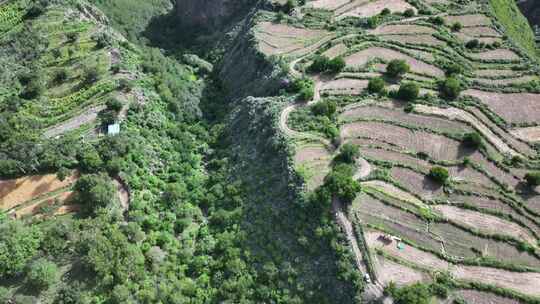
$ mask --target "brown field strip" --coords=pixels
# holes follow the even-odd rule
[[[400,167],[393,167],[390,172],[391,176],[400,184],[404,187],[410,192],[419,195],[425,199],[433,199],[443,194],[443,188],[435,182],[426,176],[418,173],[409,169],[404,168]]]
[[[390,284],[388,283],[393,282],[399,286],[409,285],[418,282],[430,282],[431,280],[430,276],[426,273],[406,266],[388,259],[381,255],[377,255],[373,257],[376,270],[378,280],[385,285]]]
[[[388,61],[395,59],[405,60],[410,65],[413,72],[429,75],[435,77],[444,77],[444,72],[437,67],[427,63],[395,50],[382,47],[371,47],[357,52],[345,58],[346,64],[352,67],[361,67],[373,59],[379,58]]]
[[[420,34],[433,34],[437,32],[436,30],[431,27],[427,26],[418,25],[410,24],[392,24],[380,26],[373,30],[368,31],[369,34],[380,35],[385,35],[389,34],[394,35],[405,34],[409,35]]]
[[[314,8],[330,10],[334,10],[350,2],[350,0],[317,0],[309,2],[308,1],[308,5]]]
[[[514,51],[507,49],[494,49],[496,50],[491,50],[478,53],[468,53],[468,56],[474,59],[479,60],[519,60],[520,58]]]
[[[437,211],[441,212],[444,217],[454,222],[468,226],[488,234],[498,234],[507,235],[515,238],[516,239],[525,241],[532,245],[536,245],[536,239],[529,231],[517,224],[500,218],[495,216],[490,215],[475,211],[463,209],[457,207],[446,205],[439,205],[434,207]]]
[[[413,9],[416,14],[417,9],[405,1],[403,0],[376,0],[360,6],[355,7],[352,9],[347,11],[339,17],[371,17],[376,15],[380,13],[384,8],[388,8],[392,12],[403,12],[408,9]]]
[[[480,14],[473,14],[469,15],[462,15],[450,16],[442,17],[445,19],[446,23],[451,25],[452,24],[456,22],[458,22],[462,24],[462,25],[466,27],[477,26],[488,26],[492,24],[492,22],[490,18],[484,15]]]
[[[36,198],[47,193],[66,187],[76,181],[77,177],[73,176],[67,178],[63,181],[60,181],[55,174],[50,174],[48,175],[30,176],[17,179],[0,181],[0,208],[4,210],[8,210],[17,206],[25,202]]]
[[[42,200],[39,200],[29,205],[13,211],[13,212],[9,213],[17,218],[28,215],[35,215],[39,213],[43,207],[50,207],[57,203],[63,203],[73,198],[73,192],[67,191],[53,197]]]
[[[460,290],[456,292],[457,296],[464,299],[466,303],[473,304],[520,304],[520,301],[513,299],[502,297],[491,293],[474,290]]]
[[[527,83],[533,81],[538,80],[538,76],[524,75],[526,76],[522,76],[514,78],[493,79],[477,78],[470,79],[474,82],[481,86],[489,86],[512,85],[517,85]]]
[[[394,242],[388,244],[383,241],[382,237],[383,233],[371,230],[366,230],[365,237],[367,243],[370,248],[378,248],[390,255],[421,267],[428,269],[444,271],[449,271],[455,278],[465,281],[479,281],[483,283],[505,288],[509,288],[528,295],[536,296],[540,296],[540,273],[528,272],[515,272],[487,267],[473,266],[456,266],[445,261],[430,253],[425,252],[410,246],[405,246],[404,250],[399,250]]]
[[[531,142],[531,143],[540,141],[540,126],[534,126],[536,127],[532,127],[518,128],[510,130],[510,133],[516,137],[524,141]]]
[[[478,77],[516,77],[520,75],[520,72],[509,69],[479,69],[474,72],[477,78]]]
[[[330,170],[331,156],[324,146],[305,146],[297,149],[294,159],[295,165],[297,170],[304,174],[307,181],[307,189],[312,190],[323,184],[324,177],[327,175]]]
[[[495,113],[509,123],[537,123],[540,119],[540,94],[520,93],[495,93],[471,89],[463,92],[464,95],[472,96],[477,98]]]
[[[384,41],[390,41],[397,42],[403,44],[417,44],[433,46],[442,46],[446,44],[446,42],[442,41],[431,35],[427,34],[420,34],[418,35],[383,35],[378,37]]]
[[[344,54],[348,51],[348,47],[344,44],[340,43],[340,44],[335,45],[330,48],[324,52],[323,53],[322,55],[327,57],[331,59],[340,56]]]
[[[347,78],[338,78],[340,79],[333,80],[323,83],[320,90],[321,94],[336,95],[358,95],[362,93],[366,89],[368,85],[368,80],[355,79]]]

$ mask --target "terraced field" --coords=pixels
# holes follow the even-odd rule
[[[304,120],[301,132],[287,125],[289,115],[281,115],[280,126],[298,145],[294,162],[303,168],[318,168],[316,174],[303,174],[310,191],[324,183],[324,176],[332,169],[332,160],[342,144],[353,143],[359,146],[361,159],[369,164],[370,174],[360,178],[362,191],[348,207],[349,220],[366,231],[359,240],[365,239],[368,248],[362,252],[376,277],[373,285],[386,285],[392,281],[404,286],[418,281],[431,282],[434,270],[448,272],[458,284],[477,282],[516,294],[517,299],[530,297],[540,300],[540,219],[540,192],[524,181],[525,174],[539,170],[538,142],[540,138],[540,95],[536,85],[538,65],[505,35],[505,31],[492,17],[488,6],[479,2],[462,5],[452,0],[425,0],[410,2],[388,0],[368,1],[318,0],[308,2],[301,10],[324,10],[332,12],[331,17],[322,17],[319,24],[328,23],[323,34],[313,21],[304,24],[300,13],[296,25],[281,25],[281,30],[297,26],[289,32],[315,38],[310,44],[283,44],[267,54],[294,54],[296,59],[291,66],[293,76],[306,76],[315,80],[315,97],[307,103],[310,108],[317,103],[333,102],[337,105],[336,114],[323,118],[302,108]],[[323,75],[305,72],[316,54],[345,59],[345,68],[338,73]],[[514,303],[511,299],[472,289],[460,289],[454,295],[478,304],[484,296],[502,303]],[[437,84],[451,75],[459,81],[460,90],[455,98],[446,97]],[[396,91],[404,81],[418,84],[420,95],[412,100],[403,100]],[[411,70],[397,78],[386,74],[389,62],[396,59],[405,61]],[[368,84],[374,77],[383,77],[387,94],[368,91]],[[428,173],[435,167],[444,168],[450,177],[443,183],[434,179]],[[427,8],[444,20],[443,24],[422,13]],[[306,146],[301,137],[320,141],[321,146]],[[321,137],[321,130],[330,125],[338,130]],[[466,134],[475,134],[479,139],[475,145],[468,142]],[[380,14],[386,7],[393,13],[412,9],[413,13]],[[369,25],[350,28],[345,20]],[[376,15],[376,25],[364,23]],[[471,46],[469,42],[478,38],[479,46]],[[321,37],[332,37],[328,42],[320,43]],[[362,162],[356,161],[357,170],[362,170]],[[333,142],[335,151],[327,146]]]

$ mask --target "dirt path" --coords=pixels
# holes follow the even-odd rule
[[[123,180],[119,177],[114,178],[114,182],[118,190],[118,192],[117,192],[120,204],[123,210],[127,210],[129,208],[130,198],[130,194],[127,186]]]
[[[359,168],[355,174],[354,173],[353,179],[356,180],[362,179],[366,177],[371,173],[372,169],[371,165],[363,158],[359,157],[356,162],[357,166]]]

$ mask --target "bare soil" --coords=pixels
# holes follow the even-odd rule
[[[430,282],[431,279],[427,273],[417,270],[395,262],[389,259],[385,258],[381,255],[375,256],[378,279],[382,284],[386,285],[393,282],[399,286],[403,286],[412,284],[418,282]]]
[[[473,14],[469,15],[462,15],[450,16],[442,17],[445,19],[446,23],[451,25],[452,24],[456,22],[458,22],[462,24],[462,25],[466,27],[477,26],[488,26],[492,24],[492,23],[491,19],[484,15],[480,14]]]
[[[340,43],[333,46],[324,52],[321,54],[331,59],[342,55],[348,51],[348,47],[344,44]]]
[[[321,88],[320,93],[325,93],[331,95],[358,95],[362,93],[366,89],[368,85],[368,80],[355,79],[347,78],[341,78],[324,83]]]
[[[75,182],[78,176],[67,177],[64,181],[60,181],[55,174],[50,174],[48,175],[42,175],[23,177],[18,179],[6,180],[0,181],[0,208],[4,210],[8,210],[30,200],[38,197],[42,195],[68,186]]]
[[[540,126],[535,126],[537,127],[532,127],[518,128],[510,130],[510,133],[516,137],[520,139],[531,143],[540,141]]]
[[[408,9],[412,9],[417,12],[416,8],[411,5],[403,0],[375,0],[377,1],[370,2],[364,5],[356,7],[353,9],[348,11],[339,17],[345,17],[349,16],[358,17],[371,17],[376,15],[380,13],[384,8],[388,8],[392,12],[403,12]]]
[[[443,188],[437,183],[433,181],[426,176],[418,173],[409,169],[398,167],[393,167],[391,170],[391,176],[395,179],[402,185],[411,192],[421,196],[426,199],[432,199],[442,194],[443,194]]]
[[[463,94],[472,96],[477,98],[486,105],[496,114],[509,123],[537,123],[540,119],[540,94],[520,93],[496,93],[477,90],[472,89],[464,91]]]
[[[431,35],[427,34],[421,35],[389,35],[379,36],[382,40],[387,41],[391,41],[398,42],[404,44],[419,44],[433,46],[441,46],[447,43],[438,39]]]
[[[368,31],[368,33],[376,35],[385,35],[389,34],[394,35],[405,34],[409,35],[422,34],[432,34],[436,33],[436,30],[430,27],[426,26],[417,25],[411,24],[391,24],[389,25],[383,25],[373,30]]]
[[[477,53],[470,53],[468,54],[471,58],[479,60],[519,60],[520,58],[516,53],[511,50],[507,49],[494,49],[496,50],[491,50],[483,52]]]
[[[466,303],[473,304],[519,304],[521,303],[517,300],[506,298],[490,293],[474,290],[459,290],[456,295],[464,299]]]

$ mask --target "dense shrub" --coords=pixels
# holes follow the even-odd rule
[[[357,181],[353,180],[354,167],[346,164],[337,164],[332,170],[325,178],[324,185],[330,192],[344,202],[349,203],[353,201],[356,196],[360,191],[360,185]]]
[[[540,171],[538,172],[530,172],[526,174],[524,178],[529,186],[535,186],[533,187],[540,185]]]
[[[87,67],[83,70],[82,79],[83,84],[88,85],[90,85],[98,81],[99,79],[100,74],[97,68],[98,67]]]
[[[415,284],[397,289],[393,291],[392,295],[396,304],[429,304],[430,302],[431,294],[429,286],[421,283],[415,283]]]
[[[355,144],[349,143],[345,143],[341,148],[339,153],[336,158],[336,160],[347,163],[351,163],[351,164],[355,162],[356,158],[360,156],[360,153],[359,146]]]
[[[106,103],[107,109],[116,112],[120,112],[123,106],[122,102],[115,98],[110,98]]]
[[[332,101],[324,100],[326,101],[320,101],[312,105],[310,109],[314,115],[322,116],[326,116],[330,118],[335,114],[337,109],[337,105],[336,102]]]
[[[441,96],[444,98],[452,100],[457,98],[461,92],[462,90],[462,86],[460,81],[456,78],[452,77],[448,77],[447,79],[440,83],[439,88]]]
[[[449,174],[447,169],[446,168],[435,166],[437,167],[432,167],[429,172],[428,177],[437,182],[440,184],[445,184],[449,178]]]
[[[411,82],[407,82],[401,84],[397,93],[397,97],[402,100],[407,101],[413,101],[418,98],[419,94],[419,86],[415,83]]]
[[[298,98],[301,101],[308,101],[313,99],[314,95],[314,84],[312,79],[306,77],[304,78],[299,78],[294,80],[290,86],[289,85],[288,91],[294,93],[299,93]]]
[[[308,71],[313,72],[319,72],[339,73],[344,69],[346,65],[344,60],[342,57],[338,57],[331,59],[325,56],[317,56],[314,60],[312,64],[309,66]]]
[[[445,73],[447,76],[451,76],[459,74],[463,74],[464,70],[462,66],[460,64],[454,63],[449,63],[444,66]]]
[[[368,91],[371,93],[380,93],[384,91],[385,86],[385,82],[383,78],[379,77],[374,77],[376,78],[371,78],[368,83]]]
[[[451,29],[453,32],[457,32],[462,31],[460,30],[464,27],[463,26],[460,22],[456,22],[452,24]]]
[[[480,41],[477,39],[473,39],[471,40],[470,40],[465,44],[466,48],[471,49],[479,48],[481,45]]]
[[[30,285],[36,288],[41,290],[46,289],[52,285],[57,282],[58,276],[58,267],[52,262],[48,261],[44,258],[40,258],[32,263],[29,268],[26,277]]]
[[[60,84],[67,80],[69,76],[68,71],[68,70],[63,68],[58,70],[54,73],[54,77],[53,80],[56,84]]]
[[[483,141],[481,136],[476,132],[472,132],[464,135],[462,140],[463,144],[469,147],[478,148],[482,146],[483,145]]]
[[[381,11],[380,15],[385,16],[391,14],[391,13],[390,9],[386,8],[385,8]]]
[[[16,275],[22,272],[27,263],[37,252],[41,237],[41,232],[35,227],[28,227],[19,221],[5,220],[0,223],[0,277],[4,278]]]
[[[45,88],[43,84],[40,80],[39,78],[34,78],[27,84],[20,96],[22,98],[29,100],[37,98],[41,96],[42,96],[45,91]]]
[[[390,61],[386,68],[386,74],[392,77],[398,77],[402,76],[410,71],[410,67],[406,62],[405,60],[393,59],[395,60]]]
[[[415,16],[415,12],[414,9],[410,8],[408,9],[406,9],[403,14],[405,17],[409,18]]]
[[[428,21],[431,23],[435,24],[436,25],[443,25],[445,24],[445,20],[441,16],[438,16],[434,17],[429,17]]]
[[[110,178],[106,175],[102,174],[89,174],[87,175],[83,175],[76,183],[74,188],[78,195],[78,201],[84,208],[87,213],[95,213],[98,209],[107,207],[115,202],[116,194],[116,189]]]

